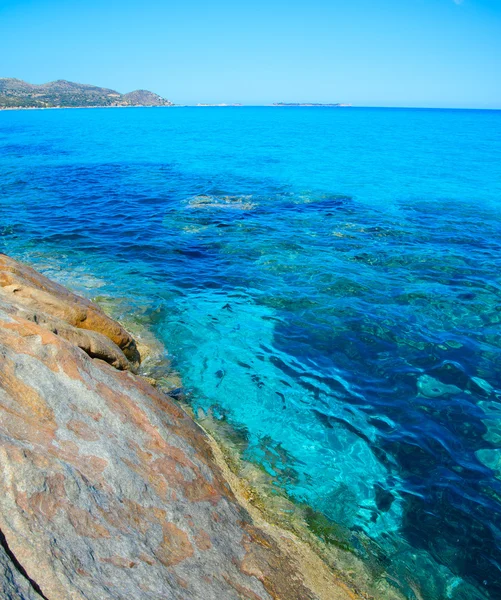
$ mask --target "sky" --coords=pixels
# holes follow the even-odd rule
[[[387,106],[501,108],[501,0],[135,0],[0,0],[0,77],[15,77],[35,84],[62,79],[108,87],[123,92],[147,88],[179,104],[232,102],[263,104],[278,102],[338,102],[364,106]]]

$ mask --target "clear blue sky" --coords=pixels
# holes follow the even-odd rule
[[[36,84],[61,78],[110,87],[124,92],[139,88],[150,89],[178,103],[217,102],[268,103],[277,101],[302,102],[349,102],[355,105],[501,108],[501,0],[231,0],[0,0],[0,76],[21,78]]]

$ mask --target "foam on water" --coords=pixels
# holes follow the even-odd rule
[[[276,490],[320,512],[348,532],[347,542],[358,555],[379,563],[382,572],[412,600],[446,598],[464,600],[501,597],[501,337],[501,113],[469,111],[270,109],[141,109],[126,111],[56,111],[0,114],[0,228],[3,250],[88,295],[106,297],[124,319],[133,314],[167,344],[195,406],[233,425],[242,437],[245,457],[273,474]]]

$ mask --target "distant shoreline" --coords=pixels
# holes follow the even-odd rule
[[[49,106],[45,107],[37,106],[20,106],[0,107],[0,111],[36,110],[96,109],[104,108],[109,109],[117,108],[121,109],[128,108],[173,108],[177,107],[210,108],[230,108],[253,107],[291,108],[351,108],[352,104],[282,104],[275,103],[271,104],[248,105],[242,104],[189,104],[176,105],[174,104],[166,106],[158,105],[133,105],[125,106],[121,105],[115,106],[106,105],[94,106]]]
[[[206,104],[202,105],[198,104],[173,104],[168,106],[154,105],[105,106],[82,106],[60,107],[0,107],[0,112],[15,111],[65,110],[94,109],[107,109],[168,108],[264,108],[342,108],[365,109],[390,110],[420,110],[425,111],[430,110],[467,111],[501,111],[501,108],[482,108],[460,107],[411,107],[399,106],[341,105],[337,106],[329,105],[287,105],[265,104],[239,104],[215,105]]]
[[[0,107],[0,111],[9,111],[32,110],[64,110],[87,109],[116,109],[143,108],[172,108],[176,105],[161,106],[151,105],[141,105],[119,106],[115,106],[104,105],[100,106],[65,106],[43,107]]]

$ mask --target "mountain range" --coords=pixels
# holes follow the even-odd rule
[[[145,90],[137,90],[129,93],[123,94],[111,89],[90,85],[61,80],[39,85],[31,84],[19,79],[11,78],[0,78],[0,109],[11,108],[40,108],[73,107],[154,106],[173,106],[172,102],[152,92]]]

